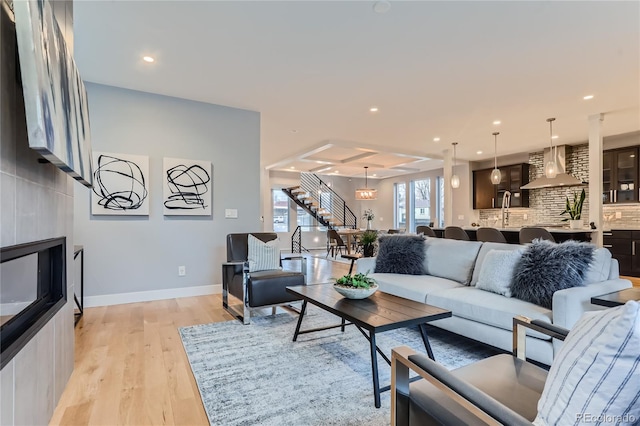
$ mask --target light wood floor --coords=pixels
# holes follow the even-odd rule
[[[52,425],[154,425],[169,424],[196,425],[208,423],[195,381],[192,375],[177,329],[184,326],[231,320],[231,316],[222,309],[220,294],[86,309],[76,328],[75,369],[51,420]],[[309,257],[309,282],[324,282],[347,273],[349,265]],[[634,278],[634,285],[640,286],[640,278]]]
[[[624,276],[620,278],[622,278],[627,279],[631,281],[633,286],[636,287],[640,287],[640,277],[628,277]]]
[[[177,329],[184,326],[232,320],[232,316],[223,310],[220,294],[86,309],[84,315],[76,327],[75,356],[75,368],[50,423],[56,425],[172,425],[207,425],[208,421],[184,350]],[[330,277],[338,277],[348,272],[348,265],[315,258],[308,258],[308,283],[328,282]]]

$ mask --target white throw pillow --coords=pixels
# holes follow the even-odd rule
[[[602,311],[586,312],[574,326],[560,349],[551,366],[538,406],[538,414],[533,424],[539,425],[609,424],[624,425],[638,424],[640,418],[640,303],[631,301],[622,306]]]
[[[599,248],[594,251],[593,259],[589,266],[584,278],[584,285],[608,280],[612,256],[610,251],[605,248]]]
[[[258,271],[280,269],[280,257],[278,239],[266,242],[264,242],[250,234],[248,236],[248,255],[247,259],[249,263],[249,271],[254,272]]]
[[[511,297],[511,290],[510,288],[513,277],[514,270],[522,255],[523,249],[516,250],[491,250],[487,252],[482,263],[478,280],[476,287],[480,289]]]

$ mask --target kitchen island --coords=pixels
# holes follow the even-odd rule
[[[587,227],[579,229],[572,229],[560,227],[542,227],[551,233],[557,243],[569,240],[582,241],[590,242],[592,239],[592,233],[597,231]],[[505,237],[508,243],[519,244],[519,235],[520,227],[506,227],[504,228],[497,228]],[[478,227],[463,227],[469,236],[470,240],[475,241],[477,240],[476,234]],[[443,238],[444,234],[444,228],[432,228],[438,237]]]

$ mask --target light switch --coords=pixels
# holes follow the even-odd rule
[[[616,219],[621,219],[622,217],[622,212],[618,211],[614,213],[616,214],[615,215]]]
[[[225,218],[238,218],[238,210],[236,209],[225,209]]]
[[[528,214],[526,213],[523,214],[523,219],[526,220],[528,219]]]

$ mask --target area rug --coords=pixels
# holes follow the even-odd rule
[[[337,329],[301,335],[296,342],[291,342],[298,316],[287,312],[275,315],[253,318],[251,325],[243,325],[238,321],[233,321],[186,327],[179,330],[210,423],[214,425],[388,425],[390,421],[390,392],[382,393],[382,408],[374,408],[369,343],[354,326],[348,326],[343,334]],[[428,333],[436,360],[450,369],[462,366],[498,353],[496,349],[429,326]],[[378,346],[388,355],[394,347],[405,345],[425,354],[425,350],[417,327],[376,334]],[[302,329],[339,323],[339,318],[310,305],[308,313],[303,320]],[[382,358],[378,356],[380,382],[382,386],[390,383],[390,368]]]

